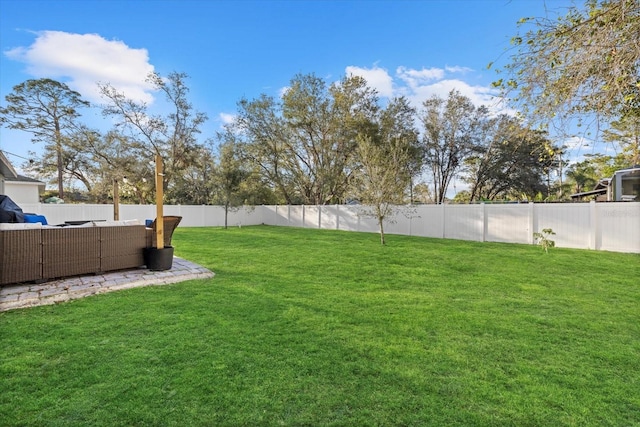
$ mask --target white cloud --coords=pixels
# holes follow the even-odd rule
[[[346,67],[346,74],[360,75],[365,78],[371,87],[375,88],[382,97],[405,96],[415,108],[420,108],[425,100],[435,95],[446,99],[450,91],[456,90],[471,100],[474,105],[484,105],[488,107],[495,113],[516,114],[513,110],[507,109],[495,89],[489,86],[472,85],[459,78],[455,78],[450,74],[464,74],[474,71],[468,67],[458,66],[447,66],[443,68],[434,67],[430,68],[415,69],[402,66],[397,67],[394,76],[390,75],[386,70],[375,65],[371,69],[354,66]]]
[[[384,97],[394,97],[393,83],[393,79],[385,69],[375,66],[369,69],[355,66],[346,66],[346,74],[363,77],[367,82],[369,86],[377,90],[378,94]]]
[[[471,85],[462,80],[454,79],[444,79],[430,84],[419,85],[411,88],[413,90],[406,96],[411,100],[414,105],[420,104],[430,97],[435,96],[446,99],[452,90],[457,90],[460,94],[469,98],[474,105],[481,105],[492,106],[497,101],[494,99],[495,91],[488,87]]]
[[[220,113],[219,116],[220,121],[224,124],[230,124],[234,123],[236,119],[236,115],[227,113]]]
[[[448,73],[459,73],[464,74],[473,71],[473,69],[467,67],[457,66],[446,66],[445,69]]]
[[[155,69],[150,63],[147,50],[131,48],[121,41],[107,40],[96,34],[77,34],[58,31],[44,31],[38,32],[33,44],[27,47],[19,47],[4,52],[7,57],[27,64],[27,72],[37,78],[68,79],[65,83],[71,88],[81,93],[84,98],[96,102],[102,102],[98,90],[97,83],[108,83],[131,99],[149,103],[153,101],[152,86],[145,82],[147,75]]]
[[[410,69],[403,66],[399,66],[396,71],[397,76],[411,88],[415,88],[425,84],[428,82],[440,80],[445,77],[445,70],[437,68],[433,68],[427,69],[423,68],[420,70]]]

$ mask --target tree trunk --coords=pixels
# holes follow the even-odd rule
[[[59,198],[64,200],[63,175],[63,165],[61,149],[59,148],[58,147],[57,154],[57,165],[58,173],[57,171],[58,189],[58,196]]]
[[[385,245],[385,236],[384,231],[383,220],[379,218],[378,220],[380,236],[381,244],[384,245]]]
[[[63,169],[62,146],[60,126],[57,117],[55,120],[56,155],[57,159],[57,168],[58,190],[58,197],[64,200],[63,175]]]
[[[225,210],[224,221],[224,229],[227,229],[228,227],[228,216],[229,204],[227,201],[224,206]]]

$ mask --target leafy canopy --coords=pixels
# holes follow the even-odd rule
[[[582,10],[576,6],[570,7],[564,16],[555,17],[550,11],[545,17],[522,19],[519,23],[522,32],[512,38],[513,50],[509,63],[504,69],[506,76],[493,83],[500,88],[505,96],[511,96],[520,110],[531,119],[544,122],[555,118],[564,119],[575,118],[582,120],[589,115],[594,115],[607,121],[629,115],[640,117],[640,3],[636,0],[587,0]]]

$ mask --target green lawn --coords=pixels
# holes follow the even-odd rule
[[[388,236],[388,246],[381,246],[377,235],[356,233],[260,226],[225,230],[217,228],[179,228],[173,236],[177,254],[216,271],[214,279],[116,292],[58,305],[0,313],[0,425],[48,426],[329,426],[501,426],[640,426],[640,255],[554,248],[545,255],[541,247]]]

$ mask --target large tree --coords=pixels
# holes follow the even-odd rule
[[[206,114],[196,111],[188,100],[189,89],[186,84],[187,74],[174,72],[164,78],[155,72],[148,75],[148,81],[153,84],[154,88],[164,94],[169,114],[151,114],[148,104],[127,98],[124,93],[108,84],[100,84],[100,90],[107,103],[104,107],[103,114],[117,119],[116,130],[146,149],[146,159],[152,159],[155,154],[161,154],[164,164],[164,176],[163,183],[167,200],[172,200],[178,203],[182,202],[173,191],[174,178],[179,176],[194,163],[201,152],[202,145],[196,140],[202,125],[207,119]]]
[[[549,197],[550,188],[549,175],[561,151],[549,141],[545,131],[531,130],[523,126],[520,120],[504,115],[487,120],[492,125],[487,127],[487,137],[483,144],[476,145],[474,153],[467,158],[464,178],[470,185],[469,195],[470,201],[505,199],[520,199],[524,196],[531,201],[541,193]]]
[[[489,112],[484,108],[476,108],[470,99],[453,90],[449,93],[447,100],[435,95],[423,102],[424,109],[422,120],[424,128],[423,141],[425,165],[433,180],[433,192],[436,203],[443,203],[450,183],[463,166],[466,158],[473,152],[483,119]]]
[[[261,172],[271,181],[287,203],[327,204],[342,201],[346,192],[353,169],[357,134],[369,121],[378,108],[376,92],[368,87],[365,80],[359,77],[346,77],[337,83],[328,85],[325,80],[312,74],[295,76],[280,101],[265,95],[252,101],[240,100],[237,119],[235,124],[236,132],[243,140],[245,155],[258,165]]]
[[[216,175],[215,158],[213,151],[213,146],[208,142],[200,147],[196,148],[197,155],[189,165],[182,169],[180,174],[174,175],[174,179],[170,196],[167,200],[168,203],[189,204],[196,205],[211,204],[215,202],[214,180]]]
[[[407,188],[409,203],[413,205],[414,197],[414,180],[420,176],[422,170],[424,159],[424,147],[421,143],[415,123],[417,113],[415,108],[410,105],[406,97],[399,97],[390,100],[386,107],[379,114],[378,124],[379,138],[385,141],[398,141],[399,146],[404,150],[404,163],[395,162],[391,158],[389,162],[389,167],[402,169],[401,173],[408,177],[410,181]],[[361,129],[361,133],[365,131]]]
[[[42,163],[50,163],[46,159],[55,158],[55,169],[57,173],[58,196],[64,200],[64,193],[65,163],[64,154],[74,134],[79,128],[80,109],[89,105],[78,92],[71,90],[66,84],[50,79],[28,80],[15,86],[12,93],[6,95],[7,107],[0,107],[0,123],[10,128],[28,132],[33,135],[32,142],[44,142],[44,151]]]
[[[629,114],[640,116],[640,11],[640,3],[636,0],[586,0],[583,8],[574,5],[555,14],[549,11],[547,16],[520,20],[521,32],[511,39],[515,46],[505,70],[506,76],[495,83],[517,102],[518,108],[534,120],[548,121],[555,118],[588,117],[594,114],[607,120]]]
[[[88,142],[100,136],[91,130],[82,126],[71,132],[64,140],[64,144],[61,151],[61,156],[45,155],[41,157],[36,157],[25,166],[26,170],[35,176],[42,177],[47,177],[58,176],[57,173],[60,169],[60,164],[57,160],[61,158],[63,182],[63,188],[69,188],[71,183],[78,181],[83,184],[87,192],[91,192],[95,183],[94,178],[97,172],[95,164],[87,153],[84,147],[91,142]]]
[[[301,201],[296,196],[296,191],[288,164],[288,155],[285,142],[288,137],[287,127],[281,115],[281,105],[272,97],[263,94],[258,98],[251,101],[244,98],[238,102],[238,114],[234,122],[228,125],[225,131],[227,138],[236,138],[241,146],[243,157],[253,165],[259,175],[273,186],[276,197],[289,205]]]

